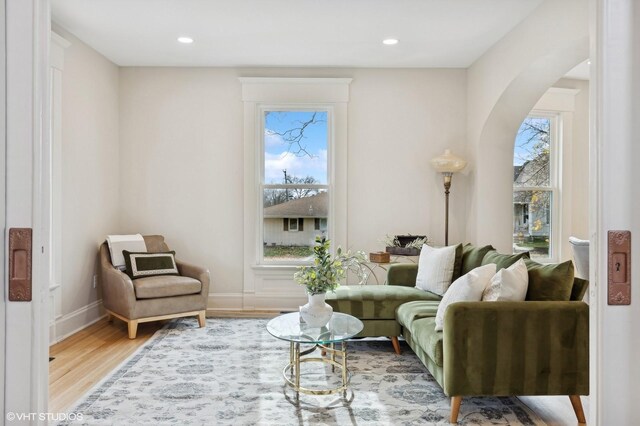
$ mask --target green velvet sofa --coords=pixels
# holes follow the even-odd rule
[[[334,293],[327,293],[327,301],[336,312],[348,313],[361,319],[365,326],[359,337],[389,336],[397,353],[401,354],[397,336],[402,336],[452,400],[451,422],[456,424],[462,397],[472,396],[563,395],[569,395],[579,422],[585,422],[579,395],[589,395],[588,352],[589,318],[588,305],[581,301],[588,284],[585,280],[574,278],[570,301],[476,302],[460,302],[450,305],[445,314],[444,331],[435,331],[435,317],[441,296],[415,288],[417,264],[400,264],[390,266],[387,275],[387,285],[353,286],[341,286]],[[480,264],[481,260],[475,259],[471,262],[463,257],[462,267],[454,274],[454,278],[462,275]]]

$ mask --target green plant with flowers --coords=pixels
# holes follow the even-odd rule
[[[323,236],[318,236],[315,240],[313,265],[309,266],[301,266],[298,271],[294,274],[294,280],[299,284],[305,286],[309,294],[320,294],[329,291],[334,291],[340,285],[340,281],[345,277],[348,271],[352,271],[360,279],[359,284],[363,283],[366,279],[367,275],[362,263],[366,261],[365,253],[361,251],[354,252],[348,251],[344,252],[339,246],[334,256],[330,255],[330,241]]]

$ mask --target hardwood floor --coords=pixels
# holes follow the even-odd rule
[[[49,412],[63,412],[72,407],[75,402],[146,342],[152,335],[164,325],[165,321],[139,324],[137,339],[133,340],[128,339],[126,323],[115,319],[111,324],[104,319],[50,347],[50,356],[56,358],[50,362]],[[550,426],[576,425],[577,421],[568,396],[539,396],[537,397],[518,397]],[[264,311],[248,312],[208,311],[208,317],[227,317],[266,318],[275,317],[277,313]],[[585,413],[588,413],[588,398],[582,397]],[[461,409],[464,413],[464,399]],[[393,350],[390,343],[389,350]]]
[[[126,323],[117,319],[110,323],[105,318],[83,330],[50,347],[50,357],[56,358],[49,363],[49,412],[63,412],[68,409],[89,390],[105,377],[116,367],[140,347],[158,330],[162,328],[166,321],[139,323],[137,337],[133,340],[128,339]],[[275,317],[277,313],[264,311],[244,312],[212,311],[208,310],[207,317],[227,317],[266,318]]]

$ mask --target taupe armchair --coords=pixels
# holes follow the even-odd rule
[[[160,276],[140,278],[133,280],[126,274],[115,268],[112,264],[109,249],[106,242],[100,246],[100,269],[104,306],[110,318],[115,317],[128,323],[128,335],[131,340],[136,338],[138,323],[190,316],[198,316],[199,327],[204,327],[206,322],[205,318],[210,279],[209,270],[177,261],[176,262],[180,276]],[[147,252],[164,252],[169,250],[163,236],[159,235],[144,236]]]

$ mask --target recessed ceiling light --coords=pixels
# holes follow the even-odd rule
[[[193,43],[194,40],[190,37],[183,36],[179,37],[178,37],[177,41],[184,44],[188,44]]]
[[[391,38],[387,38],[389,39],[385,39],[381,42],[385,45],[394,45],[398,44],[399,40],[397,39]]]

